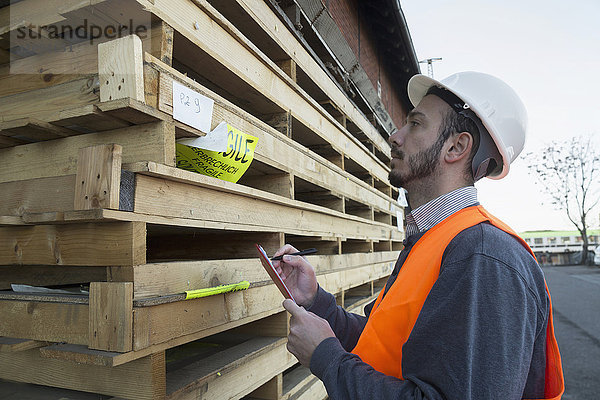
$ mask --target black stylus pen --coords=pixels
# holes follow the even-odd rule
[[[303,250],[293,253],[287,254],[285,255],[300,256],[311,254],[313,254],[317,252],[317,249],[315,248],[311,248]],[[276,256],[271,258],[272,261],[277,261],[282,260],[283,256],[284,255],[279,255],[281,256]]]

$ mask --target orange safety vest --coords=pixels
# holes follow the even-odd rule
[[[382,301],[384,290],[379,294],[365,327],[355,347],[352,352],[379,372],[403,379],[401,367],[402,357],[402,346],[408,339],[426,299],[439,275],[443,253],[450,242],[458,233],[482,222],[487,221],[518,239],[525,248],[535,257],[527,244],[508,226],[490,214],[481,206],[473,206],[458,211],[426,232],[420,240],[413,247],[399,272],[398,276]],[[564,390],[564,382],[561,361],[557,343],[554,334],[552,315],[552,307],[550,303],[546,345],[545,399],[559,400]]]

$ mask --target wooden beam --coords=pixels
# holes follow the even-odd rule
[[[182,261],[146,264],[132,267],[112,267],[109,276],[116,282],[121,275],[125,280],[134,282],[134,294],[136,299],[180,293],[185,291],[247,280],[253,284],[258,283],[269,282],[269,278],[256,257],[246,259]],[[308,256],[309,261],[315,266],[318,276],[340,270],[370,265],[377,265],[386,263],[393,268],[399,252],[364,253],[358,253],[339,255],[330,255]]]
[[[242,177],[238,183],[291,199],[294,199],[294,180],[292,175],[288,173],[283,173],[281,174],[257,175]]]
[[[290,138],[292,138],[292,116],[290,111],[268,115],[263,117],[266,123],[285,135]]]
[[[80,133],[62,127],[51,124],[47,122],[38,120],[34,118],[25,118],[6,122],[0,122],[0,130],[2,135],[9,136],[15,136],[21,138],[26,138],[31,141],[41,141],[55,139],[63,137],[75,135]]]
[[[40,89],[82,79],[87,81],[96,79],[93,74],[85,74],[65,73],[60,67],[56,70],[45,68],[40,68],[41,73],[34,73],[32,68],[29,73],[19,73],[13,71],[12,65],[18,63],[22,63],[26,60],[29,62],[37,62],[37,60],[29,60],[32,58],[42,58],[38,56],[33,56],[11,63],[11,73],[7,72],[8,67],[4,68],[0,67],[0,97],[8,96],[28,91]],[[64,59],[72,65],[85,65],[77,62],[92,62],[97,63],[97,58],[93,58],[81,59],[78,55],[67,52],[52,52],[51,55],[62,55]],[[89,44],[86,43],[86,47],[90,48]]]
[[[331,144],[339,152],[343,151],[358,162],[368,165],[375,175],[383,179],[387,178],[388,168],[364,147],[358,140],[348,133],[314,100],[309,96],[258,49],[241,34],[238,29],[226,20],[206,1],[201,2],[201,8],[194,3],[183,0],[136,0],[154,14],[171,25],[174,29],[203,50],[211,57],[242,79],[249,85],[273,102],[283,110],[291,110],[293,117],[310,130]],[[235,60],[228,54],[235,54]],[[193,27],[198,25],[199,29]]]
[[[75,344],[88,344],[88,306],[80,304],[68,304],[6,300],[2,300],[0,304],[0,336],[12,337],[51,342],[67,342]]]
[[[292,234],[301,234],[315,236],[326,236],[333,232],[345,237],[358,238],[390,239],[391,227],[376,222],[368,221],[321,207],[286,199],[276,195],[272,201],[266,192],[260,192],[259,196],[251,194],[254,189],[243,189],[238,185],[230,185],[226,182],[181,170],[171,169],[172,175],[187,176],[195,180],[209,182],[222,187],[193,186],[173,181],[166,187],[161,179],[149,176],[139,175],[137,179],[135,206],[135,212],[145,214],[207,220],[223,223],[235,223],[267,227]]]
[[[215,354],[168,374],[167,394],[172,398],[192,398],[215,399],[240,398],[251,392],[296,363],[296,359],[286,349],[286,339],[261,338],[259,337]]]
[[[260,0],[237,0],[238,4],[247,14],[255,22],[288,54],[302,71],[330,98],[332,102],[362,130],[369,137],[377,143],[377,147],[389,157],[390,150],[389,146],[379,133],[356,106],[350,100],[346,94],[326,72],[287,28],[282,27],[278,17],[269,6],[267,2]]]
[[[292,59],[284,59],[286,60],[281,60],[276,62],[276,65],[284,72],[295,82],[297,82],[297,69],[296,62]]]
[[[124,98],[131,98],[143,102],[145,101],[144,94],[143,61],[142,43],[140,38],[136,35],[132,35],[104,43],[98,44],[98,65],[100,85],[100,101],[104,102],[106,101]]]
[[[75,185],[75,175],[69,175],[52,178],[46,178],[0,183],[0,215],[12,215],[19,216],[29,213],[36,213],[54,211],[64,211],[73,209],[73,204]]]
[[[39,350],[33,349],[16,353],[0,353],[0,378],[19,382],[23,382],[102,394],[122,398],[131,398],[152,400],[165,398],[166,390],[166,382],[165,359],[164,352],[151,355],[120,366],[113,367],[79,364],[69,361],[41,357]]]
[[[6,337],[0,337],[0,352],[15,352],[22,351],[39,348],[47,345],[47,342],[31,340],[29,339],[21,339]]]
[[[107,273],[106,268],[102,267],[87,267],[33,266],[3,266],[0,270],[0,290],[7,290],[11,289],[11,284],[23,284],[35,286],[69,285],[74,284],[88,283],[94,281],[105,280]]]
[[[213,127],[220,121],[224,120],[246,133],[258,137],[260,145],[255,149],[255,158],[277,169],[291,174],[329,190],[335,190],[341,193],[346,197],[372,205],[379,210],[389,210],[390,199],[352,175],[343,171],[343,157],[337,153],[334,162],[339,164],[338,168],[327,160],[298,143],[281,134],[272,127],[207,89],[146,53],[146,63],[154,70],[160,71],[160,89],[157,89],[160,96],[158,108],[167,113],[172,113],[172,91],[173,79],[214,100]]]
[[[231,331],[233,332],[250,334],[254,335],[259,334],[263,336],[286,337],[289,332],[289,325],[290,315],[287,311],[283,311],[253,322],[241,326]]]
[[[144,160],[151,160],[169,165],[175,165],[175,131],[173,125],[165,122],[159,122],[135,126],[99,133],[75,136],[39,143],[34,143],[6,149],[0,149],[0,157],[5,165],[0,171],[0,182],[7,182],[46,177],[75,174],[77,165],[75,156],[79,148],[94,145],[113,143],[117,143],[123,146],[123,163],[129,163]]]
[[[157,25],[152,28],[151,33],[151,54],[163,62],[168,65],[172,65],[173,55],[173,50],[174,30],[170,25],[163,21],[159,21]]]
[[[43,120],[45,118],[40,118],[39,114],[55,114],[65,109],[67,105],[71,107],[82,105],[98,103],[99,97],[96,92],[97,88],[97,81],[92,78],[84,78],[36,90],[11,95],[11,96],[0,97],[0,110],[2,110],[1,120],[6,121],[33,116]]]
[[[171,122],[172,120],[169,116],[142,102],[129,98],[125,98],[97,104],[99,110],[106,114],[124,121],[137,125],[145,124],[154,122],[158,122],[162,120]]]
[[[123,353],[90,350],[85,346],[55,346],[44,351],[45,356],[75,361],[88,364],[112,366],[121,365],[157,352],[234,328],[238,328],[242,331],[254,321],[262,321],[255,324],[277,336],[286,335],[287,316],[281,307],[281,295],[273,283],[251,288],[245,291],[150,307],[134,308],[134,351]],[[319,283],[330,292],[336,293],[389,275],[393,263],[386,262],[379,264],[362,266],[349,270],[332,271],[318,276]],[[55,330],[52,342],[65,341],[58,338],[67,336],[73,328],[68,325],[57,327],[63,330]],[[63,305],[52,303],[45,303],[49,310],[44,317],[48,321]],[[39,334],[35,337],[30,329],[18,331],[24,337],[33,337],[39,340],[49,340]],[[349,258],[339,256],[331,258],[318,258],[323,260],[332,259],[335,266]],[[30,323],[31,316],[24,313],[23,317],[27,326],[40,326]],[[86,334],[82,341],[87,341],[87,312],[84,321],[77,322],[80,326],[85,323]],[[358,262],[366,261],[363,255],[351,255]],[[329,266],[325,263],[318,264],[313,260],[314,265]],[[279,315],[265,319],[274,314]]]
[[[283,379],[283,375],[280,373],[252,392],[249,395],[250,398],[255,399],[276,400],[280,400],[283,392],[282,389]]]
[[[125,352],[132,350],[133,322],[133,282],[91,282],[90,287],[89,310],[89,349]]]
[[[146,264],[146,225],[140,222],[128,223],[111,223],[25,226],[0,227],[0,265],[78,265],[97,266]]]
[[[189,335],[195,335],[204,332],[204,336],[236,327],[281,311],[281,295],[273,284],[269,284],[234,293],[204,298],[198,301],[190,301],[164,304],[159,306],[139,308],[135,308],[134,317],[134,350],[140,350],[150,346],[168,342],[170,340]],[[389,275],[390,271],[390,264],[386,263],[378,265],[373,265],[329,273],[318,277],[319,284],[326,290],[333,293]]]
[[[119,209],[119,195],[121,172],[122,146],[115,144],[107,144],[87,147],[79,149],[75,187],[74,206],[73,210],[82,210],[98,208],[102,208]]]
[[[312,375],[309,368],[299,365],[283,375],[283,392],[281,400],[325,400],[327,397],[327,392],[322,382],[316,376]]]

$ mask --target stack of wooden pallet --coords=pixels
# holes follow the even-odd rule
[[[316,267],[320,285],[338,296],[341,305],[358,310],[379,291],[396,260],[403,236],[396,226],[397,191],[387,183],[389,149],[384,139],[262,0],[233,0],[240,18],[234,24],[204,0],[60,0],[22,0],[0,9],[0,14],[11,17],[0,28],[0,337],[0,378],[133,399],[190,398],[324,398],[323,386],[285,350],[288,316],[281,310],[282,297],[261,266],[253,243],[261,243],[270,254],[286,242],[299,248],[316,247],[319,255],[307,257]],[[214,101],[211,128],[223,121],[258,139],[253,162],[238,184],[176,168],[176,139],[206,134],[172,117],[174,81]],[[76,26],[83,19],[102,25],[148,20],[148,29],[122,38],[66,43],[67,47],[51,50],[49,36],[34,37],[17,48],[10,46],[9,36],[56,24]],[[182,301],[184,291],[249,280],[249,290]],[[37,294],[10,291],[12,283],[49,287],[76,285],[85,289],[79,294]]]

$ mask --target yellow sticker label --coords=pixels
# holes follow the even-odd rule
[[[227,181],[236,183],[245,173],[253,160],[255,148],[257,144],[258,138],[244,133],[228,124],[228,137],[227,150],[223,152],[217,152],[176,143],[176,147],[177,167],[221,179]]]

